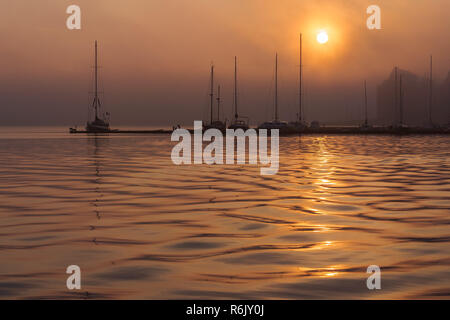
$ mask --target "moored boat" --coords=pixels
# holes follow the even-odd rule
[[[275,64],[275,95],[274,99],[275,117],[272,121],[265,122],[258,126],[258,129],[278,129],[280,134],[288,134],[295,133],[295,129],[292,125],[285,121],[280,121],[278,115],[278,55],[276,55]]]
[[[238,111],[238,107],[237,80],[237,58],[235,55],[234,64],[234,95],[233,99],[234,109],[234,121],[230,124],[229,129],[235,129],[233,130],[240,129],[245,130],[249,129],[248,120],[248,118],[244,117],[239,118]]]
[[[106,133],[111,132],[108,116],[109,116],[109,113],[101,114],[101,103],[99,98],[98,89],[98,48],[97,41],[95,41],[95,63],[94,70],[95,68],[94,91],[94,98],[92,103],[92,107],[94,110],[94,119],[91,121],[88,120],[85,127],[86,133]],[[75,133],[79,132],[76,127],[74,128],[69,128],[69,133]]]
[[[110,128],[109,121],[106,119],[107,113],[101,117],[99,114],[101,106],[101,103],[98,94],[98,54],[97,41],[95,41],[95,83],[94,98],[92,106],[94,108],[95,116],[94,121],[88,121],[86,125],[86,131],[95,133],[102,132],[109,132]]]

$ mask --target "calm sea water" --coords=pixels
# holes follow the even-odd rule
[[[292,299],[315,298],[347,299],[410,298],[450,298],[450,136],[343,136],[323,135],[280,138],[280,172],[274,176],[261,176],[257,166],[174,166],[170,159],[172,144],[168,135],[101,136],[69,135],[64,128],[0,128],[0,298],[138,298],[161,299],[170,298]],[[82,288],[78,293],[66,289],[66,267],[74,264],[80,266],[82,273]],[[368,265],[381,266],[381,290],[368,290],[366,286]]]

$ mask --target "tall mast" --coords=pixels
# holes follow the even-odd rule
[[[401,126],[403,123],[403,97],[402,80],[402,76],[400,73],[399,84],[399,102],[400,116],[400,120],[399,121]]]
[[[237,96],[237,58],[235,55],[234,63],[235,61],[234,76],[234,98],[235,116],[235,120],[236,122],[238,117],[238,113],[237,109],[238,107]]]
[[[220,121],[220,100],[221,102],[220,93],[220,85],[218,85],[217,103],[217,108],[218,112],[217,116],[217,120]]]
[[[365,103],[365,126],[368,126],[368,116],[367,99],[367,95],[366,80],[364,80],[364,87]]]
[[[213,121],[213,105],[214,87],[214,65],[211,65],[211,75],[210,92],[210,123],[214,122]]]
[[[95,94],[94,101],[95,115],[95,119],[98,119],[98,78],[98,65],[97,40],[95,42]]]
[[[429,123],[431,126],[432,122],[432,54],[430,57],[430,70],[429,87],[429,111],[428,109]]]
[[[398,119],[398,97],[397,77],[397,67],[396,65],[394,72],[394,125],[397,125]]]
[[[300,61],[299,72],[299,106],[298,121],[301,122],[302,120],[302,35],[300,32],[300,53],[299,57]]]
[[[278,121],[278,55],[276,52],[275,70],[275,121]]]

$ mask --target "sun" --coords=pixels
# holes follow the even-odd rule
[[[320,31],[317,35],[317,40],[320,44],[324,44],[328,42],[328,36],[327,32],[322,30],[323,31]]]

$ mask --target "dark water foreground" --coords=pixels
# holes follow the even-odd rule
[[[174,166],[170,159],[172,144],[168,135],[120,135],[100,136],[72,135],[53,129],[0,129],[0,298],[187,298],[276,299],[329,298],[333,299],[412,298],[450,298],[450,137],[442,135],[424,136],[320,135],[280,138],[280,170],[276,176],[261,176],[257,166]],[[66,267],[75,264],[82,269],[82,289],[79,294],[66,289]],[[382,270],[381,290],[371,291],[366,288],[366,267],[377,264]]]

